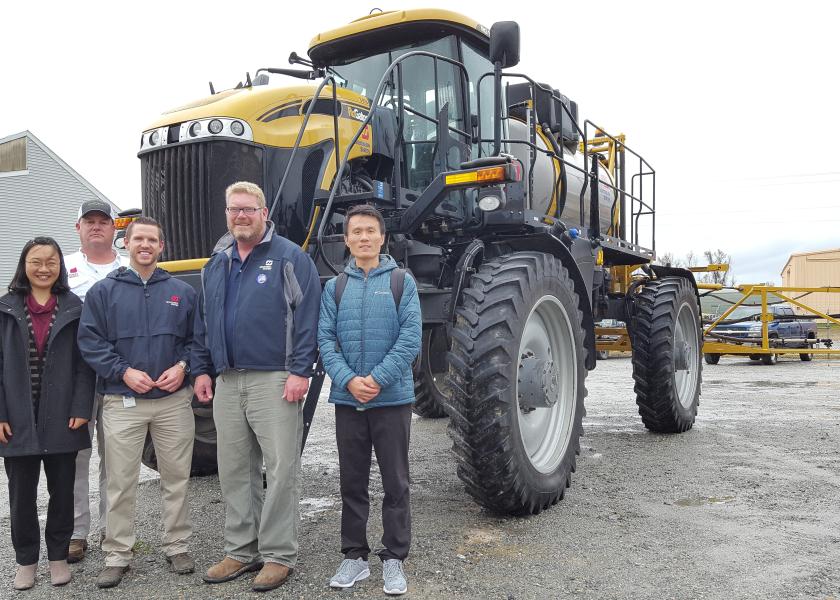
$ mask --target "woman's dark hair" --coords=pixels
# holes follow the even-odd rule
[[[58,244],[52,237],[40,236],[26,242],[22,250],[16,270],[8,287],[9,292],[14,294],[27,295],[31,292],[31,285],[26,274],[26,258],[28,253],[33,247],[40,246],[50,246],[54,248],[58,256],[60,268],[58,279],[53,284],[51,290],[53,294],[61,294],[70,291],[67,272],[64,262],[62,250]]]

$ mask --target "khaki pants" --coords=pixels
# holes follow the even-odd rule
[[[225,555],[243,563],[259,559],[294,567],[297,559],[300,487],[300,446],[303,426],[302,403],[290,403],[282,397],[288,373],[248,370],[226,370],[217,378],[214,402],[214,420],[216,425],[220,485],[226,508],[225,531]],[[265,462],[267,487],[263,499],[263,483],[261,469]]]
[[[106,536],[102,546],[106,554],[106,566],[128,566],[133,555],[132,548],[136,542],[135,530],[136,496],[142,452],[147,432],[151,434],[158,462],[163,510],[164,533],[162,543],[165,554],[171,556],[188,551],[188,541],[192,532],[186,499],[193,449],[195,424],[191,406],[192,388],[188,386],[179,391],[157,400],[136,399],[136,406],[125,407],[122,395],[105,395],[103,399],[103,422],[105,437],[105,456],[108,470]]]

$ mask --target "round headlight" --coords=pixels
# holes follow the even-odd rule
[[[230,125],[230,129],[233,134],[237,136],[241,136],[244,132],[244,127],[242,123],[238,121],[233,121]]]
[[[190,125],[189,129],[189,133],[191,137],[195,137],[199,135],[201,132],[201,123],[199,122],[195,122]]]
[[[217,119],[214,119],[209,122],[208,128],[210,132],[215,135],[220,133],[223,129],[223,125],[221,121]]]
[[[480,209],[486,212],[494,211],[498,209],[501,205],[501,198],[496,195],[485,195],[479,199],[478,205]]]
[[[158,130],[155,130],[150,134],[149,139],[149,143],[152,145],[156,145],[159,143],[160,139],[160,135]]]

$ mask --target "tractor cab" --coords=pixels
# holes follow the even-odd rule
[[[438,10],[416,10],[378,13],[359,19],[344,27],[318,35],[311,41],[309,54],[315,66],[325,68],[336,77],[338,85],[374,100],[373,96],[383,75],[394,61],[411,53],[398,67],[386,76],[384,92],[377,104],[394,115],[398,135],[397,144],[401,149],[402,186],[414,190],[423,190],[441,170],[458,169],[460,164],[478,156],[477,142],[480,130],[493,132],[493,82],[485,77],[479,90],[478,83],[485,74],[492,73],[493,66],[489,59],[489,29],[457,13]],[[446,140],[439,139],[438,123],[442,116],[445,120],[443,130]],[[442,141],[446,149],[445,155],[438,152]]]

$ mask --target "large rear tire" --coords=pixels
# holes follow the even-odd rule
[[[536,514],[561,500],[570,482],[580,448],[585,395],[586,357],[582,316],[574,286],[565,267],[553,256],[535,252],[518,252],[485,262],[471,279],[453,329],[449,371],[451,389],[449,430],[458,464],[458,474],[470,495],[480,504],[494,512],[509,514]]]
[[[692,427],[696,417],[702,378],[702,333],[699,308],[695,291],[689,280],[681,277],[664,277],[648,281],[634,298],[635,311],[631,338],[633,349],[632,363],[637,405],[644,424],[650,431],[662,433],[683,433]]]
[[[415,402],[413,406],[414,413],[424,418],[442,418],[448,416],[445,407],[448,401],[449,392],[446,380],[447,367],[445,356],[448,349],[448,341],[446,337],[446,329],[443,325],[430,329],[423,330],[421,353],[413,372],[414,382]]]

